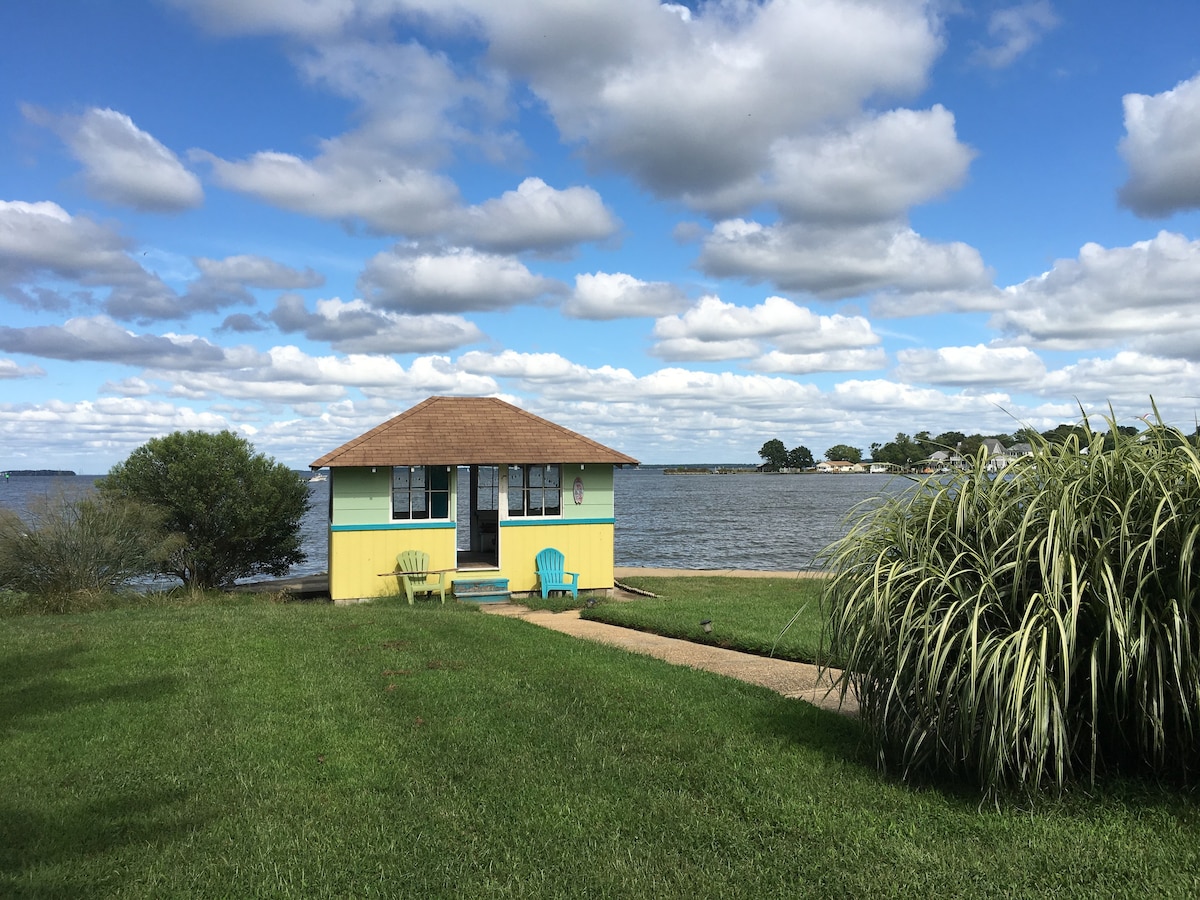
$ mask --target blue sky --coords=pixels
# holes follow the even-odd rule
[[[59,467],[102,473],[148,439],[178,429],[232,429],[296,468],[431,395],[495,395],[649,462],[756,462],[761,444],[868,447],[906,431],[1004,433],[1026,424],[1042,430],[1112,407],[1121,423],[1137,425],[1154,398],[1165,420],[1191,431],[1200,413],[1200,6],[1179,0],[1156,3],[786,0],[659,4],[653,0],[49,0],[0,6],[0,469]]]

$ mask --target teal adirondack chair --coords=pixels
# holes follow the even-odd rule
[[[396,574],[403,587],[408,603],[414,604],[414,594],[439,594],[442,603],[445,603],[445,589],[444,572],[429,572],[429,555],[423,551],[407,550],[397,555]]]
[[[565,562],[564,553],[554,548],[545,548],[537,554],[536,559],[537,574],[541,587],[541,595],[543,599],[547,598],[551,590],[569,591],[574,598],[578,599],[578,583],[579,573],[564,571]]]

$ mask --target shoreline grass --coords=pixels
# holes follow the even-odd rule
[[[633,897],[1195,896],[1200,886],[1200,820],[1193,795],[1120,781],[1024,809],[981,809],[975,796],[952,785],[914,789],[876,774],[856,722],[753,686],[575,639],[503,617],[482,616],[455,604],[372,603],[350,608],[243,598],[230,603],[140,607],[87,614],[9,617],[0,631],[0,736],[7,765],[0,767],[0,894],[13,897]]]

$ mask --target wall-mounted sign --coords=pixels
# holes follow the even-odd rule
[[[577,476],[574,480],[573,487],[573,493],[574,503],[578,505],[582,504],[584,496],[584,485],[581,477]]]

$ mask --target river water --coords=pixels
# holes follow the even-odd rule
[[[615,561],[618,566],[645,566],[708,569],[738,568],[780,571],[813,568],[822,549],[846,533],[848,515],[859,505],[901,489],[911,483],[879,475],[667,474],[659,467],[618,469],[615,474]],[[0,480],[0,505],[24,513],[41,497],[90,490],[98,476],[18,476]],[[309,560],[291,569],[294,576],[327,571],[328,481],[309,484],[312,503],[302,523],[302,539]]]

